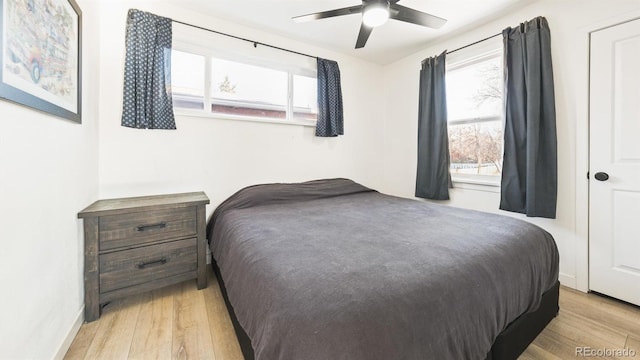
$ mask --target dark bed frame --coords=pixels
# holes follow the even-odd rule
[[[536,311],[520,316],[510,324],[499,334],[485,360],[514,360],[525,351],[528,346],[555,316],[558,314],[559,308],[558,304],[560,283],[556,282],[554,286],[543,294],[540,306]],[[237,337],[242,352],[245,360],[254,360],[255,358],[251,342],[247,334],[241,326],[238,321],[232,306],[229,301],[226,288],[218,267],[216,261],[212,258],[212,266],[218,282]]]

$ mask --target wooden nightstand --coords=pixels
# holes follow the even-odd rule
[[[85,320],[89,322],[97,319],[100,315],[101,305],[118,298],[195,278],[199,289],[207,287],[206,258],[206,224],[205,207],[210,201],[204,192],[189,193],[101,200],[97,201],[79,213],[78,217],[84,219],[85,261]]]

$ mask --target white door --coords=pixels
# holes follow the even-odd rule
[[[640,19],[591,33],[590,98],[590,131],[589,265],[590,269],[589,280],[590,289],[640,306]]]

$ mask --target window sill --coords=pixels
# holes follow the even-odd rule
[[[207,113],[203,111],[178,110],[174,110],[174,116],[194,117],[214,119],[243,121],[252,122],[265,123],[289,125],[293,125],[309,127],[316,127],[316,121],[308,120],[295,120],[277,119],[261,118],[257,117],[243,116],[220,114]]]
[[[472,190],[489,192],[496,193],[500,193],[500,185],[499,181],[482,180],[476,179],[453,178],[452,180],[454,188],[458,188]]]

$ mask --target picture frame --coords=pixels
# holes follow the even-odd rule
[[[82,13],[75,0],[0,0],[0,98],[75,122],[81,123],[81,106],[82,84],[81,69],[82,39],[81,35],[82,23]]]

